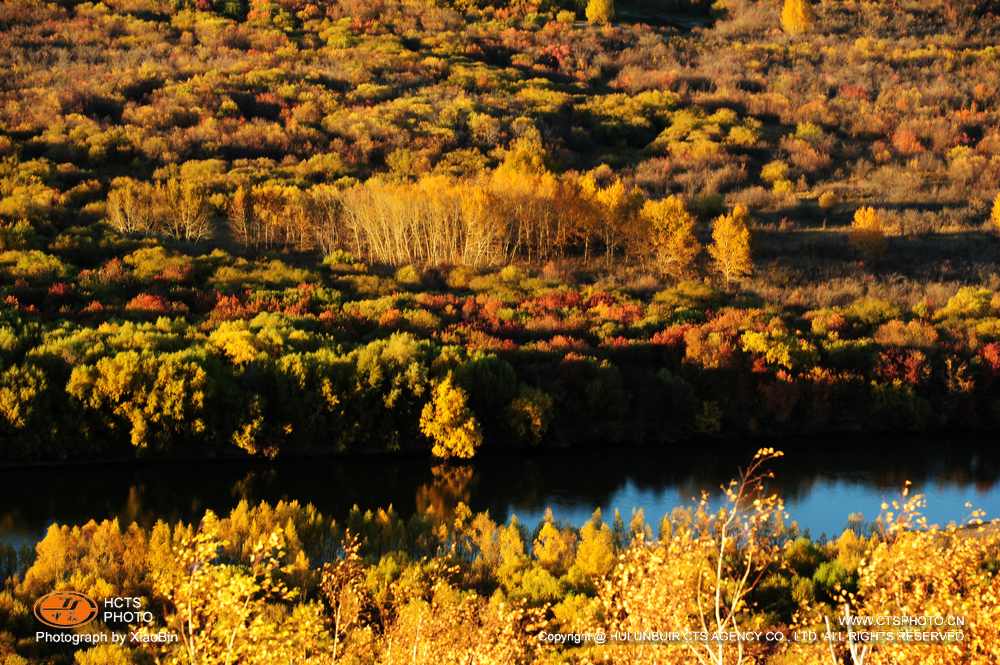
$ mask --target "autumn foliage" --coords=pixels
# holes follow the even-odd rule
[[[0,11],[0,68],[14,73],[0,93],[0,451],[7,461],[186,456],[258,456],[431,451],[461,427],[433,417],[434,392],[448,377],[482,436],[477,450],[640,441],[663,445],[707,435],[805,435],[851,428],[893,432],[968,430],[993,433],[999,423],[993,347],[1000,339],[995,273],[1000,245],[983,232],[1000,172],[994,53],[995,16],[983,2],[691,2],[662,22],[655,7],[618,3],[623,20],[590,25],[573,3],[206,1],[111,0],[107,2],[5,3]],[[822,18],[792,40],[775,33],[781,9],[801,25]],[[420,416],[430,407],[434,433],[423,434]]]
[[[467,405],[468,397],[464,390],[454,385],[451,376],[447,376],[441,383],[434,387],[431,399],[421,412],[420,425],[421,432],[433,441],[432,454],[444,458],[472,458],[482,442],[482,434],[474,415],[469,411]]]
[[[696,220],[687,210],[682,200],[675,195],[658,201],[646,201],[641,210],[641,217],[650,228],[649,232],[657,267],[665,273],[675,277],[682,277],[691,272],[693,266],[702,248],[696,234]]]
[[[702,662],[836,665],[846,662],[895,663],[914,657],[932,664],[989,665],[999,657],[996,554],[1000,545],[996,525],[975,509],[965,522],[944,527],[931,524],[920,514],[926,501],[906,482],[898,499],[888,499],[868,529],[856,524],[838,534],[809,539],[791,523],[781,496],[772,489],[782,453],[763,448],[734,480],[661,518],[637,512],[607,521],[599,509],[578,528],[557,522],[550,510],[535,529],[512,518],[504,524],[457,501],[443,514],[428,510],[404,519],[392,509],[355,510],[338,520],[296,502],[238,504],[226,515],[207,511],[194,523],[160,521],[150,528],[109,520],[76,526],[54,525],[8,574],[0,600],[4,628],[0,649],[7,663],[68,664],[65,652],[50,651],[32,639],[31,601],[54,588],[71,588],[97,599],[118,595],[138,598],[155,616],[151,624],[124,627],[144,635],[175,634],[177,642],[82,646],[72,658],[78,663],[297,663],[327,662],[425,664],[456,661],[501,664],[543,662],[637,664]],[[852,639],[840,621],[845,617],[935,617],[964,623],[919,630],[960,631],[963,637],[939,642],[905,638],[915,627],[880,627],[897,639],[876,641]],[[539,636],[558,633],[627,633],[686,633],[687,642],[666,644],[628,640],[554,642]],[[786,640],[712,640],[712,636],[748,630],[783,633]],[[103,633],[109,629],[98,622],[89,629]]]
[[[727,285],[751,274],[753,267],[750,242],[749,213],[746,207],[738,205],[731,213],[719,216],[712,224],[712,243],[708,249],[717,270],[722,276]]]
[[[785,0],[781,12],[781,24],[783,29],[788,33],[794,35],[801,34],[807,32],[813,28],[816,22],[816,15],[812,7],[810,0]]]
[[[585,10],[585,14],[588,21],[593,24],[605,24],[611,21],[614,17],[615,9],[613,0],[588,0]]]
[[[885,222],[882,213],[871,207],[864,207],[858,209],[855,213],[852,221],[849,239],[852,246],[867,260],[877,260],[885,253],[887,246]]]

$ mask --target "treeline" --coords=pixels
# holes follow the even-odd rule
[[[870,645],[875,662],[894,662],[917,656],[930,662],[945,649],[950,663],[985,665],[1000,656],[994,620],[998,533],[976,511],[966,525],[924,529],[922,497],[907,493],[886,505],[869,530],[858,525],[829,540],[810,540],[785,523],[782,498],[769,493],[759,480],[780,453],[764,449],[752,460],[747,472],[729,484],[721,507],[709,507],[708,497],[649,522],[641,511],[607,521],[599,510],[579,528],[560,524],[549,512],[538,525],[496,522],[486,513],[474,514],[464,504],[418,514],[405,521],[391,510],[355,510],[341,523],[295,501],[251,506],[243,501],[226,516],[208,512],[195,524],[158,522],[149,529],[112,520],[78,526],[52,525],[33,551],[17,556],[9,546],[0,546],[0,656],[5,664],[137,665],[152,662],[335,663],[428,665],[443,662],[651,665],[665,662],[694,663],[711,648],[729,661],[741,655],[772,665],[802,662],[840,665],[851,649],[851,641],[759,640],[741,643],[696,637],[751,624],[757,630],[829,632],[825,620],[845,613],[863,616],[908,615],[913,587],[921,588],[926,605],[962,617],[962,639],[943,644],[903,639],[903,634]],[[50,645],[32,639],[38,626],[30,611],[35,600],[55,589],[74,590],[98,601],[115,596],[137,597],[154,620],[146,626],[88,624],[86,632],[174,633],[176,641],[97,645]],[[624,641],[555,643],[545,634],[659,630],[659,626],[693,634],[691,643],[671,645],[638,645]]]
[[[957,334],[996,336],[995,299],[987,290],[963,289],[938,312],[908,317],[888,303],[870,297],[848,307],[811,311],[805,319],[777,317],[762,308],[721,308],[716,316],[703,315],[725,297],[689,285],[664,291],[648,304],[628,302],[610,294],[555,291],[535,296],[511,295],[522,303],[515,308],[487,296],[457,297],[430,293],[330,303],[339,296],[305,284],[255,300],[221,293],[199,325],[186,322],[184,304],[148,293],[128,299],[121,312],[135,321],[109,320],[91,325],[46,324],[30,311],[6,311],[0,331],[0,437],[6,462],[140,456],[171,457],[369,453],[412,453],[465,458],[484,451],[540,446],[641,444],[666,445],[694,437],[979,430],[995,432],[1000,424],[1000,343],[971,338],[959,344]],[[92,303],[81,316],[103,316]],[[575,327],[575,332],[552,333],[559,325]]]
[[[424,175],[413,181],[376,178],[344,189],[325,184],[304,188],[273,183],[239,185],[232,195],[214,194],[194,181],[172,179],[156,184],[120,179],[107,198],[107,220],[115,230],[125,234],[153,234],[177,240],[203,240],[209,235],[212,200],[224,220],[229,237],[245,248],[255,250],[346,251],[368,263],[417,266],[463,265],[475,268],[518,262],[541,263],[577,255],[586,261],[602,254],[608,266],[625,261],[643,264],[677,278],[693,274],[702,249],[695,218],[678,195],[652,200],[604,167],[584,173],[553,174],[541,163],[544,152],[537,141],[521,140],[509,152],[499,168],[475,178],[458,179],[442,175]],[[737,206],[733,215],[716,218],[710,254],[727,281],[751,272],[749,218],[745,207]]]

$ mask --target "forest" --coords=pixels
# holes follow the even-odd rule
[[[5,464],[99,459],[386,452],[469,458],[479,450],[623,443],[664,446],[697,438],[855,432],[992,431],[1000,424],[1000,252],[998,24],[988,2],[742,1],[642,5],[404,0],[109,0],[5,3],[0,12],[0,290],[0,458]]]
[[[1000,530],[976,505],[950,524],[929,524],[926,497],[905,481],[871,523],[848,517],[842,533],[815,535],[795,522],[775,489],[783,455],[806,455],[824,437],[890,467],[895,451],[870,442],[944,433],[993,441],[1000,429],[1000,22],[996,2],[966,0],[8,0],[0,3],[0,464],[9,482],[26,465],[77,465],[80,488],[98,462],[113,468],[228,458],[266,470],[278,459],[377,454],[425,461],[435,480],[412,514],[366,505],[334,517],[304,500],[244,501],[234,485],[230,510],[213,511],[184,495],[186,518],[115,519],[94,499],[79,508],[99,519],[52,525],[29,543],[5,538],[24,506],[55,490],[42,482],[0,517],[0,665],[217,665],[325,662],[358,665],[992,665],[1000,661]],[[464,494],[476,455],[517,461],[537,450],[637,450],[666,452],[705,447],[734,469],[735,479],[664,515],[595,513],[581,526],[548,512],[538,525],[470,508]],[[77,643],[40,640],[39,600],[55,590],[138,601],[149,622],[96,621],[55,633]],[[853,619],[882,616],[947,618],[944,642],[912,637],[911,626],[888,626],[874,643],[843,630]],[[688,637],[664,643],[614,637],[672,630]],[[764,446],[740,469],[734,440]],[[721,640],[750,630],[786,639]],[[126,643],[86,641],[110,634],[132,635]],[[966,478],[985,482],[976,457]]]

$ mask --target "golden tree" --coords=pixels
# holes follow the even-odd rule
[[[433,441],[432,454],[438,457],[472,458],[482,442],[482,435],[479,424],[468,406],[468,395],[463,389],[455,385],[450,374],[434,388],[431,400],[425,405],[420,418],[420,431]]]
[[[231,232],[235,240],[245,246],[253,246],[257,244],[258,231],[254,209],[254,202],[251,188],[246,185],[240,185],[231,199],[228,210],[228,220]]]
[[[810,31],[814,26],[816,22],[816,16],[809,0],[785,0],[781,15],[781,23],[784,30],[788,33],[794,35],[801,34]]]
[[[141,233],[149,231],[154,225],[154,210],[152,189],[149,185],[129,179],[122,179],[121,184],[117,182],[109,192],[107,198],[107,222],[117,231],[124,234]]]
[[[992,225],[995,230],[1000,231],[1000,194],[997,194],[993,206],[991,216],[991,221]]]
[[[884,254],[887,246],[887,241],[885,235],[885,221],[881,212],[871,207],[864,207],[857,210],[853,218],[849,239],[850,244],[867,260],[876,260]]]
[[[738,204],[730,214],[718,217],[713,223],[712,234],[713,241],[708,250],[714,261],[716,268],[726,281],[727,286],[733,281],[749,275],[753,269],[750,242],[749,213],[745,206]]]
[[[0,372],[0,426],[5,426],[17,430],[24,429],[31,422],[33,417],[44,416],[39,410],[40,398],[48,388],[45,372],[33,365],[14,365]]]
[[[966,624],[959,629],[963,638],[958,639],[954,625],[934,628],[945,633],[951,628],[954,640],[927,644],[905,639],[905,632],[915,630],[912,626],[898,628],[900,639],[878,645],[869,662],[880,665],[905,659],[932,665],[951,663],[1000,663],[1000,642],[996,638],[996,627],[1000,617],[1000,577],[984,562],[995,561],[1000,541],[996,522],[985,524],[982,511],[973,510],[966,525],[951,524],[944,528],[928,524],[922,512],[927,502],[922,494],[909,494],[910,484],[908,480],[899,499],[884,503],[876,524],[882,533],[873,543],[859,570],[858,595],[858,615],[920,615],[947,618],[961,617]]]
[[[615,551],[613,535],[607,524],[603,522],[600,509],[596,509],[591,518],[580,530],[580,538],[573,564],[569,571],[570,579],[576,584],[582,586],[593,584],[608,573],[614,564],[615,558]]]
[[[364,624],[364,614],[366,607],[370,602],[363,584],[365,573],[364,562],[360,554],[361,544],[357,537],[349,532],[344,535],[343,544],[344,555],[332,562],[325,564],[322,570],[321,592],[333,616],[333,623],[331,629],[333,639],[332,654],[333,663],[337,660],[340,643],[344,635],[350,635],[352,630]]]
[[[555,525],[552,512],[550,508],[545,513],[543,523],[533,544],[533,553],[538,563],[555,575],[561,575],[568,571],[574,561],[577,537],[572,530],[562,531]]]
[[[492,665],[540,662],[541,648],[537,635],[544,622],[544,610],[506,601],[499,594],[488,600],[451,585],[444,575],[432,574],[428,582],[428,593],[397,604],[396,610],[380,640],[380,653],[377,658],[359,659],[342,662],[380,663],[384,665],[435,665],[448,663]]]
[[[594,206],[598,213],[596,231],[605,251],[605,257],[609,266],[613,263],[616,251],[622,247],[635,247],[642,239],[642,234],[638,233],[638,214],[641,202],[641,195],[637,188],[628,186],[617,176],[611,177],[605,185],[597,181],[603,167],[587,173],[580,177],[579,182],[581,195]]]
[[[832,630],[829,605],[807,603],[799,609],[797,623],[808,629],[820,629],[831,638],[823,648],[830,653],[824,658],[817,653],[810,662],[861,665],[889,665],[906,661],[938,665],[954,663],[1000,663],[1000,643],[995,626],[1000,619],[1000,578],[992,569],[1000,539],[996,521],[984,523],[982,511],[973,510],[965,525],[950,524],[946,527],[929,524],[922,512],[927,502],[922,494],[910,494],[910,481],[906,481],[900,498],[883,503],[871,537],[858,537],[847,531],[837,542],[837,550],[848,550],[856,562],[857,578],[856,590],[835,586],[837,633]],[[866,628],[851,628],[851,616],[868,617],[878,616],[923,617],[927,624],[892,623],[876,629],[885,635],[879,640],[865,641]],[[937,630],[937,638],[928,642],[913,633]]]
[[[162,187],[163,206],[164,232],[169,236],[177,240],[197,241],[205,239],[210,236],[210,213],[204,188],[197,183],[171,178]]]
[[[641,217],[648,226],[648,231],[657,267],[663,272],[675,277],[681,277],[688,273],[702,248],[695,234],[695,219],[687,210],[682,200],[676,196],[670,196],[664,199],[646,201],[641,210]]]
[[[112,429],[128,424],[132,445],[140,448],[166,441],[172,437],[199,435],[205,431],[205,400],[209,382],[208,375],[200,365],[181,354],[158,355],[126,351],[99,360],[95,365],[76,365],[71,374],[65,390],[85,407],[100,414]]]
[[[768,492],[764,484],[771,476],[765,467],[783,453],[767,448],[759,450],[748,467],[722,488],[727,502],[713,513],[709,511],[707,492],[693,509],[672,520],[657,543],[633,545],[622,554],[612,572],[604,578],[599,594],[611,630],[638,632],[661,629],[665,626],[703,636],[684,645],[691,658],[665,661],[662,652],[627,643],[615,645],[611,662],[633,665],[669,662],[725,665],[758,662],[743,640],[714,640],[713,635],[738,633],[750,624],[752,611],[749,596],[780,559],[779,533],[785,509],[779,495]]]
[[[586,18],[590,24],[605,24],[610,22],[615,16],[614,0],[588,0],[585,11]]]
[[[284,580],[289,568],[280,564],[286,553],[286,535],[280,527],[262,535],[251,547],[246,563],[229,561],[225,551],[229,544],[222,536],[221,523],[213,513],[208,512],[196,533],[179,539],[172,564],[154,574],[154,590],[167,601],[166,624],[180,635],[180,650],[170,662],[184,662],[193,665],[228,665],[236,663],[309,662],[315,658],[329,657],[329,645],[325,638],[321,609],[318,603],[302,604],[287,612],[287,604],[298,596],[300,590],[290,588]]]

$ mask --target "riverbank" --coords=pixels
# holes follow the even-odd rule
[[[1000,418],[1000,346],[979,336],[996,319],[990,290],[962,287],[936,308],[921,306],[907,312],[890,301],[867,295],[848,304],[808,310],[764,302],[749,292],[723,292],[703,283],[684,282],[661,290],[566,282],[507,268],[498,272],[481,271],[465,289],[444,290],[385,279],[380,296],[358,290],[367,271],[315,273],[316,282],[264,292],[221,295],[178,318],[108,311],[94,318],[66,318],[26,304],[2,312],[11,339],[0,383],[0,437],[4,464],[140,459],[193,459],[387,453],[462,458],[490,451],[615,446],[628,442],[657,448],[738,439],[777,441],[798,436],[906,435],[913,433],[996,433]]]
[[[100,519],[81,526],[53,525],[26,559],[12,558],[1,544],[5,592],[0,595],[1,649],[36,663],[67,663],[73,651],[27,639],[36,629],[29,607],[53,588],[71,589],[93,599],[127,596],[153,612],[146,629],[177,633],[179,644],[196,629],[202,653],[237,649],[245,663],[267,647],[266,665],[279,647],[301,649],[311,659],[389,651],[401,648],[454,653],[469,648],[469,631],[476,631],[475,655],[492,648],[532,663],[544,658],[579,664],[601,657],[621,664],[637,662],[633,646],[622,640],[539,639],[539,635],[609,635],[642,630],[652,622],[663,622],[665,631],[698,631],[699,590],[731,589],[744,571],[715,558],[720,550],[742,562],[741,549],[753,544],[752,583],[744,588],[739,621],[785,636],[824,630],[824,616],[839,616],[847,593],[855,616],[901,616],[929,622],[927,630],[960,628],[962,635],[949,641],[961,662],[976,663],[982,649],[996,650],[989,597],[1000,532],[990,527],[971,533],[961,526],[919,528],[924,505],[913,486],[908,496],[889,497],[874,530],[840,529],[826,538],[808,538],[781,516],[790,504],[749,482],[735,499],[692,503],[663,517],[638,512],[619,519],[604,511],[571,525],[547,515],[534,524],[470,510],[461,503],[444,512],[437,503],[407,517],[394,510],[354,510],[342,518],[296,501],[246,502],[217,512],[200,505],[187,517],[162,515],[150,525]],[[829,651],[828,643],[789,638],[748,640],[743,646],[764,662],[780,665],[792,657],[818,663]],[[223,599],[235,589],[246,589],[241,615],[253,637],[237,631],[234,640],[217,643],[196,627],[231,616]],[[117,648],[83,646],[78,657],[138,659],[175,648],[136,643]],[[932,654],[927,639],[900,639],[874,643],[894,656]],[[915,583],[925,585],[924,606],[899,605]],[[112,633],[116,626],[99,620],[83,630],[100,634]],[[723,537],[717,528],[731,512],[737,516]],[[782,476],[779,459],[765,457],[766,468]],[[275,586],[294,593],[257,593]],[[835,641],[835,651],[846,649],[845,641]],[[304,621],[314,628],[299,636]],[[280,638],[268,637],[271,625]]]

